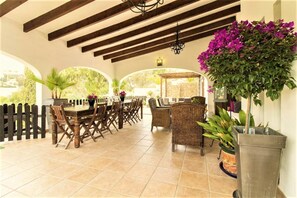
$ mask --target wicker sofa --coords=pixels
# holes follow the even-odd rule
[[[176,103],[171,106],[172,132],[172,151],[174,152],[177,144],[184,145],[196,146],[200,146],[200,155],[204,155],[203,151],[204,143],[203,128],[197,124],[197,121],[204,122],[205,120],[205,113],[206,105],[199,104],[195,103]]]

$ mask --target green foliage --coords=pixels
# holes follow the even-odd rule
[[[9,104],[13,103],[16,104],[20,103],[24,104],[27,103],[31,105],[31,104],[35,104],[36,100],[36,89],[35,82],[29,78],[34,74],[26,67],[25,66],[24,74],[24,78],[22,79],[20,79],[22,85],[19,90],[20,91],[15,92],[9,97],[0,97],[0,104]]]
[[[93,70],[86,68],[67,68],[61,72],[61,75],[67,77],[70,82],[76,82],[76,84],[69,89],[65,90],[62,95],[62,97],[72,99],[77,99],[86,98],[88,95],[93,93],[99,97],[102,97],[108,94],[108,92],[109,88],[107,79],[101,74]]]
[[[117,79],[113,79],[112,82],[112,87],[114,95],[117,96],[119,93],[119,81]]]
[[[61,98],[61,95],[63,91],[67,88],[76,84],[76,82],[70,82],[69,77],[68,75],[63,75],[59,74],[57,70],[54,68],[53,67],[49,75],[48,73],[46,80],[40,79],[34,75],[31,76],[31,79],[46,86],[50,90],[52,91],[52,98]]]
[[[205,131],[204,136],[218,141],[222,144],[227,148],[235,149],[234,148],[233,139],[234,139],[232,135],[232,126],[236,125],[239,126],[244,126],[245,124],[245,116],[246,116],[245,112],[241,110],[239,114],[239,120],[230,117],[230,116],[226,110],[218,107],[219,109],[219,115],[214,115],[208,118],[208,119],[207,123],[197,122],[199,126],[203,127]],[[254,120],[255,119],[251,118],[251,126],[254,126]]]

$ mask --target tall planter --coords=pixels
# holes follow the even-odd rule
[[[252,198],[256,197],[267,198],[276,197],[276,194],[279,176],[281,152],[283,148],[285,148],[286,138],[287,137],[269,128],[258,127],[254,128],[255,130],[254,134],[243,134],[244,127],[238,126],[233,127],[233,132],[237,165],[237,185],[238,189],[234,193],[234,197]]]

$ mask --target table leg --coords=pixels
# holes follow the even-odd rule
[[[74,119],[74,146],[75,148],[79,148],[80,146],[80,123],[78,118],[76,117],[72,118]]]

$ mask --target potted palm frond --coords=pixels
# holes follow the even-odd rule
[[[199,55],[198,59],[202,70],[206,71],[210,79],[216,82],[215,86],[219,88],[226,87],[229,93],[233,96],[240,96],[247,99],[247,119],[245,127],[234,127],[233,132],[236,154],[238,174],[237,177],[238,185],[238,189],[235,195],[241,197],[275,197],[276,193],[279,176],[280,158],[281,150],[285,147],[286,137],[270,128],[266,127],[254,128],[249,125],[251,102],[253,100],[255,104],[261,105],[261,101],[258,96],[261,92],[265,91],[266,97],[275,100],[279,98],[282,91],[285,85],[290,89],[296,88],[295,79],[291,76],[292,62],[296,59],[297,39],[297,34],[294,30],[294,22],[285,23],[282,19],[275,22],[271,21],[267,23],[260,21],[249,22],[249,21],[234,22],[228,29],[224,29],[216,33],[207,50]]]
[[[60,74],[58,72],[55,68],[52,68],[50,74],[48,74],[46,79],[44,80],[37,77],[35,75],[31,76],[31,79],[46,86],[52,93],[52,99],[60,99],[61,97],[62,92],[67,88],[76,84],[76,83],[71,82],[67,76],[63,76]]]

